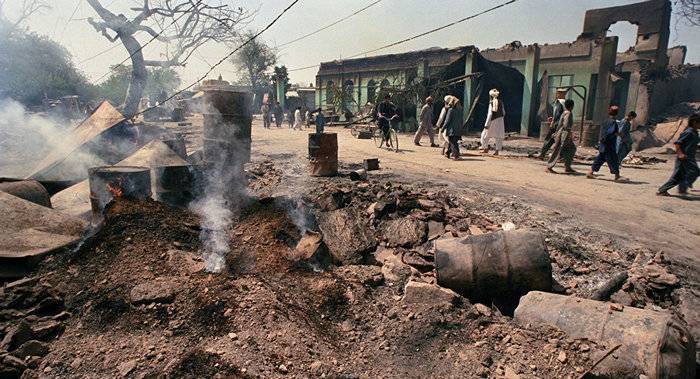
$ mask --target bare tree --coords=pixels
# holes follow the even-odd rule
[[[107,39],[112,42],[120,41],[129,53],[132,65],[132,75],[123,106],[125,116],[130,117],[138,112],[138,107],[147,79],[147,67],[163,67],[184,66],[193,53],[199,48],[209,42],[228,43],[235,41],[238,36],[239,27],[253,16],[241,7],[232,7],[219,1],[207,0],[142,0],[144,5],[130,9],[137,14],[130,19],[123,14],[115,14],[104,7],[99,0],[86,0],[101,19],[88,18],[88,22]],[[142,50],[143,45],[135,36],[137,32],[144,32],[152,38],[166,44],[167,48],[157,60],[145,60]],[[162,30],[157,33],[147,22],[157,25]]]
[[[22,0],[20,7],[19,13],[16,19],[11,20],[6,16],[5,6],[8,1],[6,0],[0,0],[0,20],[4,21],[8,23],[14,27],[17,27],[26,20],[33,15],[43,10],[50,9],[50,6],[48,2],[44,0]]]
[[[700,0],[675,0],[674,3],[675,13],[679,21],[682,21],[694,26],[700,26]]]

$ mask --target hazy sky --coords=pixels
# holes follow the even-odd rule
[[[323,32],[298,42],[280,51],[280,63],[291,69],[349,56],[384,45],[459,19],[491,7],[506,0],[382,0],[379,4],[352,18]],[[381,54],[401,52],[432,47],[452,47],[464,45],[475,45],[481,48],[499,47],[516,39],[524,43],[551,43],[573,41],[581,32],[586,9],[626,4],[638,2],[633,0],[520,0],[513,4],[442,31],[377,53]],[[95,59],[85,60],[113,45],[93,30],[84,18],[96,15],[85,0],[53,0],[53,9],[33,18],[27,25],[30,29],[59,41],[69,49],[80,69],[94,80],[108,72],[110,66],[129,56],[120,45]],[[261,37],[271,45],[283,44],[351,13],[373,2],[373,0],[302,0]],[[230,51],[225,46],[209,44],[191,58],[186,68],[178,69],[184,82],[192,82],[205,73],[207,69]],[[258,11],[248,28],[261,28],[272,20],[292,0],[220,0],[233,5]],[[700,63],[700,28],[677,24],[672,20],[670,46],[688,45],[688,62]],[[625,50],[634,43],[635,26],[628,23],[617,23],[611,29],[611,34],[621,36],[620,50]],[[130,14],[129,7],[139,4],[141,0],[102,0],[112,11]],[[293,82],[313,83],[317,68],[293,72],[290,75]],[[237,75],[233,65],[228,62],[213,72],[229,79]],[[153,43],[144,50],[146,58],[156,59],[163,50],[163,45]],[[20,1],[12,0],[8,6],[10,14]],[[139,38],[143,41],[149,38],[145,33]]]

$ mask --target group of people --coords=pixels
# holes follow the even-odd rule
[[[287,118],[289,128],[295,130],[302,130],[306,127],[308,127],[313,115],[317,133],[322,133],[325,127],[326,120],[320,107],[312,112],[305,107],[297,106],[297,107],[288,109]],[[261,106],[261,112],[263,120],[263,127],[267,129],[271,128],[273,115],[275,123],[278,128],[281,128],[285,117],[284,112],[279,102],[276,102],[271,108],[269,104],[265,103]]]

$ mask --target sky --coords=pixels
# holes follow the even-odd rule
[[[489,8],[506,0],[383,0],[367,10],[329,29],[279,50],[279,64],[284,64],[291,70],[345,57],[385,45],[454,21]],[[449,28],[373,54],[389,54],[433,47],[453,47],[465,45],[474,45],[482,49],[502,46],[516,39],[524,44],[566,42],[575,40],[582,30],[585,10],[639,2],[632,0],[519,0],[517,2]],[[97,16],[85,0],[52,0],[52,9],[30,19],[26,26],[61,43],[71,52],[78,67],[94,81],[109,73],[109,67],[123,60],[129,55],[122,46],[118,46],[99,56],[93,56],[115,45],[93,30],[85,19]],[[271,47],[283,44],[350,14],[376,0],[301,0],[261,37]],[[197,80],[215,63],[231,51],[229,47],[210,43],[193,55],[185,68],[177,68],[185,85]],[[257,31],[261,29],[293,0],[214,0],[255,11],[255,18],[244,27]],[[670,46],[688,45],[687,62],[700,64],[700,28],[677,23],[672,19]],[[625,50],[634,44],[636,27],[626,22],[614,24],[609,34],[620,36],[619,50]],[[134,14],[129,8],[139,4],[141,0],[102,0],[103,4],[115,13]],[[313,83],[318,68],[289,72],[292,83]],[[233,64],[227,61],[212,72],[212,78],[221,74],[225,79],[233,80],[238,74]],[[159,43],[152,43],[144,49],[145,59],[158,59],[165,47]],[[7,12],[11,15],[18,7],[20,0],[9,1]],[[146,42],[149,38],[145,33],[139,39]]]

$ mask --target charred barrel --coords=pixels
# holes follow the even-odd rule
[[[513,299],[533,290],[550,291],[552,286],[552,276],[550,258],[541,235],[534,231],[523,229],[521,230],[503,231],[461,238],[441,239],[435,241],[435,261],[438,283],[459,293],[474,301],[489,301],[493,299]]]
[[[643,374],[650,378],[695,378],[695,343],[687,328],[669,313],[629,307],[625,307],[618,311],[611,311],[609,303],[560,295],[533,291],[522,297],[515,311],[515,321],[522,325],[547,325],[555,327],[567,333],[571,338],[585,338],[605,345],[609,348],[619,345],[614,357],[602,361],[592,373],[597,377],[639,377]]]
[[[51,203],[49,194],[45,187],[40,183],[34,180],[21,180],[17,181],[0,182],[0,191],[5,192],[36,204],[51,208]]]
[[[338,172],[338,149],[337,134],[333,133],[310,133],[308,136],[308,147],[310,162],[310,168],[312,176],[335,176]]]
[[[152,168],[154,185],[154,196],[155,200],[174,206],[183,207],[187,206],[193,198],[194,190],[194,176],[192,166],[163,166]]]
[[[151,188],[151,178],[150,169],[146,167],[126,166],[107,166],[91,168],[88,171],[89,177],[90,197],[92,210],[94,214],[101,215],[106,205],[115,198],[126,197],[140,199],[150,198],[152,193]]]
[[[241,166],[250,160],[251,131],[252,121],[251,109],[252,97],[251,93],[220,90],[207,90],[204,94],[204,102],[205,106],[203,136],[203,156],[205,164],[214,164],[223,163]]]

